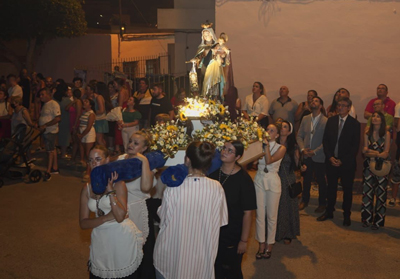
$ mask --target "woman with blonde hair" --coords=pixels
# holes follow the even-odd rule
[[[140,278],[155,278],[155,272],[153,264],[153,254],[155,239],[154,225],[148,209],[147,201],[150,197],[150,190],[155,186],[157,181],[154,177],[154,172],[151,171],[148,159],[143,155],[150,151],[150,147],[152,140],[150,135],[144,130],[140,130],[133,133],[129,140],[126,150],[125,149],[126,154],[120,155],[117,160],[121,160],[135,158],[139,159],[142,163],[142,175],[134,180],[126,181],[126,185],[128,192],[128,207],[129,217],[143,234],[144,245],[143,250],[144,254],[142,263],[139,268],[138,273]]]
[[[88,265],[90,273],[90,278],[138,278],[136,271],[141,262],[143,254],[142,249],[142,234],[135,225],[128,217],[127,212],[127,188],[123,181],[114,182],[118,179],[118,175],[115,171],[109,180],[104,192],[100,194],[94,193],[91,184],[87,183],[81,190],[79,217],[79,222],[81,229],[93,229],[91,235],[90,255]],[[89,167],[93,169],[109,162],[109,153],[106,147],[97,145],[90,151],[89,158]],[[90,218],[90,212],[95,212],[95,218]]]

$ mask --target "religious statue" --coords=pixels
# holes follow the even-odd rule
[[[199,84],[203,84],[204,77],[208,66],[213,57],[211,49],[217,44],[217,39],[213,29],[211,28],[212,24],[207,23],[202,25],[203,28],[202,33],[202,40],[194,57],[191,61],[196,63],[201,73],[199,77]],[[205,96],[204,91],[202,96],[206,97]]]
[[[222,101],[224,100],[224,95],[227,94],[229,86],[233,86],[233,78],[230,60],[230,51],[226,46],[226,42],[228,41],[228,37],[225,33],[221,33],[220,37],[217,39],[213,30],[211,27],[212,24],[202,24],[203,29],[202,32],[202,41],[198,48],[196,55],[190,62],[196,62],[201,72],[198,83],[202,85],[201,90],[203,97],[208,97],[212,99],[218,99]],[[232,82],[228,81],[232,80]]]

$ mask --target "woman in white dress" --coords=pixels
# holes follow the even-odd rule
[[[271,124],[266,128],[270,138],[263,138],[263,147],[264,155],[258,160],[258,169],[254,181],[256,192],[257,201],[256,220],[256,239],[259,243],[259,249],[256,255],[256,259],[269,259],[271,256],[272,247],[275,242],[275,238],[278,212],[279,203],[281,192],[281,181],[278,173],[281,162],[286,152],[286,147],[277,143],[276,140],[279,136],[279,130],[277,126],[273,124]],[[266,243],[266,231],[265,216],[267,215],[268,234]]]
[[[190,172],[179,187],[169,187],[165,190],[162,204],[157,211],[161,219],[160,230],[156,243],[154,254],[154,265],[156,269],[156,279],[186,279],[190,278],[203,279],[215,279],[214,266],[218,248],[220,227],[227,225],[228,221],[228,215],[225,194],[220,182],[206,177],[205,172],[211,164],[215,149],[214,145],[208,142],[191,142],[186,151],[185,164]]]
[[[95,194],[92,190],[90,183],[83,186],[80,199],[80,215],[79,220],[81,229],[93,229],[91,236],[90,255],[88,266],[90,273],[90,278],[138,278],[135,272],[140,264],[143,256],[142,247],[143,240],[142,235],[133,222],[128,218],[127,211],[127,191],[125,183],[121,181],[113,183],[118,177],[118,173],[113,173],[111,178],[108,182],[105,192],[100,195]],[[89,164],[91,169],[109,162],[109,152],[104,146],[96,146],[89,152]],[[90,218],[90,211],[96,214],[95,218]]]
[[[142,163],[142,176],[131,181],[126,181],[126,186],[128,190],[128,205],[129,217],[143,234],[144,244],[143,250],[144,254],[143,260],[138,272],[140,278],[154,278],[155,274],[153,263],[153,253],[155,240],[155,236],[153,228],[154,226],[152,221],[149,217],[149,211],[147,205],[146,200],[150,198],[150,191],[157,182],[152,171],[150,169],[149,163],[147,159],[143,154],[150,150],[151,139],[150,135],[143,130],[134,133],[131,137],[127,145],[126,154],[121,155],[117,158],[120,160],[135,158],[139,159]]]

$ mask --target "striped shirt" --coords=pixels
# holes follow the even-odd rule
[[[181,185],[173,188],[169,187],[165,190],[162,204],[158,210],[158,214],[161,218],[160,231],[156,242],[154,254],[154,267],[167,279],[211,279],[215,278],[214,269],[214,264],[217,253],[219,237],[220,227],[228,224],[228,214],[226,200],[223,188],[219,182],[205,177],[187,177]]]
[[[80,127],[85,127],[86,129],[89,120],[89,116],[92,114],[94,114],[93,110],[89,110],[91,111],[88,111],[82,114],[80,118]]]

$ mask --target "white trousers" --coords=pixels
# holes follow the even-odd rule
[[[268,233],[267,240],[267,244],[274,244],[275,242],[276,228],[277,224],[278,210],[281,193],[278,193],[258,187],[255,187],[256,191],[257,208],[256,213],[256,240],[261,243],[265,243],[266,230],[265,217],[267,216]]]
[[[126,153],[126,151],[128,146],[129,140],[133,134],[135,132],[139,130],[139,125],[134,125],[136,126],[123,128],[121,132],[123,143],[124,149]]]

